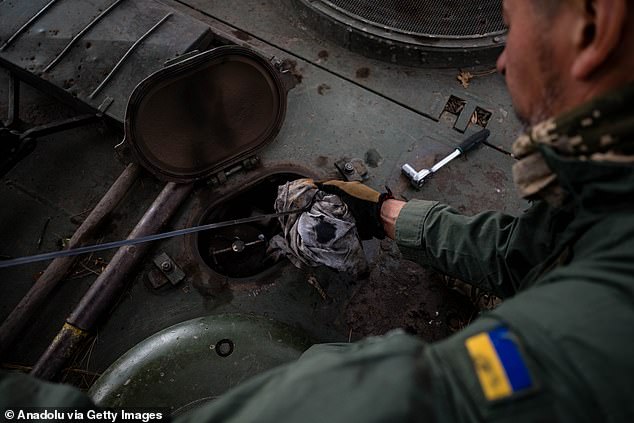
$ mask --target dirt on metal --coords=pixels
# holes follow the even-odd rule
[[[349,328],[351,340],[359,339],[366,336],[381,335],[393,329],[401,328],[430,342],[442,339],[466,326],[478,314],[478,309],[464,296],[454,290],[450,289],[444,276],[411,262],[402,259],[397,247],[393,242],[382,241],[368,280],[359,281],[359,286],[349,300],[345,310],[345,322]]]

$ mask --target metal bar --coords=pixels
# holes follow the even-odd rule
[[[439,170],[447,164],[462,154],[462,152],[458,149],[457,149],[443,159],[432,167],[430,170],[433,174]]]
[[[0,268],[5,268],[64,257],[68,257],[122,247],[136,245],[145,243],[199,232],[214,229],[232,226],[280,217],[293,214],[297,214],[309,210],[305,208],[303,209],[296,209],[275,213],[255,216],[208,224],[140,237],[87,246],[52,252],[22,257],[6,260],[0,260]]]
[[[24,132],[21,136],[22,139],[29,138],[36,138],[71,129],[88,124],[93,123],[101,118],[95,114],[87,114],[47,124],[35,127]]]
[[[173,14],[169,13],[166,15],[144,34],[132,45],[115,65],[113,68],[105,78],[89,96],[90,99],[94,98],[109,81],[118,70],[119,68],[127,58],[136,48],[139,44],[153,32]]]
[[[68,94],[68,92],[60,90],[52,85],[50,81],[41,78],[34,73],[22,68],[11,62],[1,55],[0,56],[0,67],[4,68],[12,72],[16,75],[22,84],[27,84],[47,95],[84,113],[95,113],[94,107],[90,106],[84,101],[82,101],[78,98]],[[121,121],[117,123],[123,123]]]
[[[149,244],[143,244],[139,246],[128,246],[120,248],[104,270],[90,287],[77,306],[68,318],[64,326],[32,369],[31,375],[48,380],[54,379],[77,350],[85,336],[89,333],[112,306],[122,293],[130,279],[129,273],[148,249]],[[138,238],[158,231],[172,216],[191,192],[194,184],[185,184],[167,183],[164,188],[130,234],[128,238]]]
[[[0,158],[0,178],[7,174],[15,165],[25,158],[35,149],[36,143],[35,139],[29,138],[20,138],[17,144],[11,149],[15,151],[13,151],[5,157]]]
[[[23,329],[37,312],[61,279],[67,274],[74,262],[75,257],[59,258],[52,262],[2,324],[0,328],[0,357],[8,350]],[[141,168],[136,164],[130,164],[122,173],[69,240],[69,249],[82,245],[91,236],[94,231],[122,200],[137,179],[141,172]]]
[[[9,128],[19,123],[19,115],[20,93],[20,81],[17,77],[13,72],[9,71],[9,99],[8,108],[7,121],[5,126]]]
[[[59,62],[66,54],[70,50],[77,40],[78,40],[106,15],[112,10],[120,4],[123,0],[117,0],[106,9],[93,19],[90,23],[74,36],[71,40],[57,56],[44,68],[43,72],[47,72]]]
[[[0,47],[0,51],[4,50],[18,37],[34,22],[54,4],[58,0],[52,0],[47,4],[21,27]]]

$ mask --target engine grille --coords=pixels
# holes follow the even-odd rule
[[[394,31],[414,35],[452,37],[471,37],[505,32],[505,26],[502,17],[502,0],[484,0],[467,2],[463,0],[397,0],[393,1],[377,0],[321,0],[326,4],[353,18],[357,19]]]
[[[505,44],[507,30],[503,20],[502,9],[502,0],[285,0],[281,4],[288,4],[304,24],[351,51],[373,58],[410,66],[457,68],[483,66],[488,67],[494,64]]]

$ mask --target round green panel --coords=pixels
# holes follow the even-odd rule
[[[309,340],[301,333],[277,322],[260,317],[237,315],[223,315],[198,318],[177,324],[153,335],[135,346],[110,366],[91,388],[89,394],[100,407],[169,407],[173,413],[179,413],[207,402],[251,377],[271,368],[297,359],[310,345]]]

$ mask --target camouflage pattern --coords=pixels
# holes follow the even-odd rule
[[[527,132],[519,137],[513,146],[513,154],[518,160],[513,169],[514,179],[521,196],[528,199],[539,197],[544,198],[552,204],[559,205],[563,202],[565,194],[557,180],[557,176],[546,163],[542,153],[544,147],[553,149],[558,155],[582,161],[590,161],[620,163],[634,163],[634,140],[631,136],[634,131],[634,119],[631,115],[631,106],[634,99],[634,83],[597,98],[557,118],[551,118],[534,126]]]

